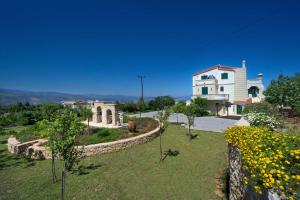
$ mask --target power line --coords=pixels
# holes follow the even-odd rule
[[[146,77],[143,75],[139,75],[138,78],[140,79],[141,87],[141,95],[140,110],[140,118],[141,116],[142,108],[144,105],[144,92],[143,83],[143,79]]]

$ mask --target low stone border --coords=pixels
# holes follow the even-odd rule
[[[87,156],[93,155],[99,153],[105,153],[117,151],[121,150],[126,149],[136,144],[142,144],[148,142],[152,140],[159,135],[159,133],[160,127],[157,128],[147,133],[133,137],[116,141],[112,142],[103,143],[95,144],[84,146],[84,154]]]
[[[120,140],[111,142],[94,144],[85,146],[80,146],[77,148],[83,148],[83,152],[85,156],[94,155],[100,153],[107,153],[111,152],[118,151],[129,148],[136,144],[142,144],[148,142],[152,140],[159,135],[160,126],[147,133],[133,137]],[[35,140],[23,143],[20,143],[15,137],[10,137],[8,140],[8,149],[11,153],[20,154],[24,154],[28,157],[32,159],[51,159],[51,153],[49,149],[44,144],[48,141],[44,139]]]

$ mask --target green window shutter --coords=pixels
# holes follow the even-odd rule
[[[228,79],[228,73],[222,73],[221,75],[221,79]]]
[[[202,95],[207,95],[208,93],[208,87],[202,87]]]
[[[203,75],[202,77],[201,75],[201,80],[204,80],[208,78],[207,75]]]

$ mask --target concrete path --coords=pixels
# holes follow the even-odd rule
[[[208,117],[196,117],[194,121],[194,125],[191,129],[200,130],[210,131],[217,132],[223,132],[227,127],[234,126],[237,122],[239,120],[236,120],[220,118],[210,116]],[[169,117],[169,122],[177,122],[177,118],[180,124],[187,124],[187,118],[185,115],[181,114],[177,114],[175,113]],[[153,112],[142,113],[142,117],[149,117],[153,118],[157,115],[157,111]],[[134,114],[136,115],[129,115],[133,117],[138,117],[141,115],[137,114]]]

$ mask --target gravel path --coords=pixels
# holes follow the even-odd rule
[[[239,120],[226,119],[222,118],[218,118],[211,116],[207,117],[196,117],[194,123],[194,127],[193,125],[192,129],[209,131],[218,132],[223,132],[227,127],[234,126],[237,122]],[[185,123],[186,125],[187,121],[187,117],[185,115],[181,114],[174,114],[170,116],[169,121],[172,122],[177,122],[177,116],[178,118],[178,122],[182,124]],[[142,117],[149,117],[153,118],[157,115],[157,111],[152,112],[142,113]],[[138,117],[141,115],[137,114],[134,114],[136,115],[129,115],[133,117]]]

